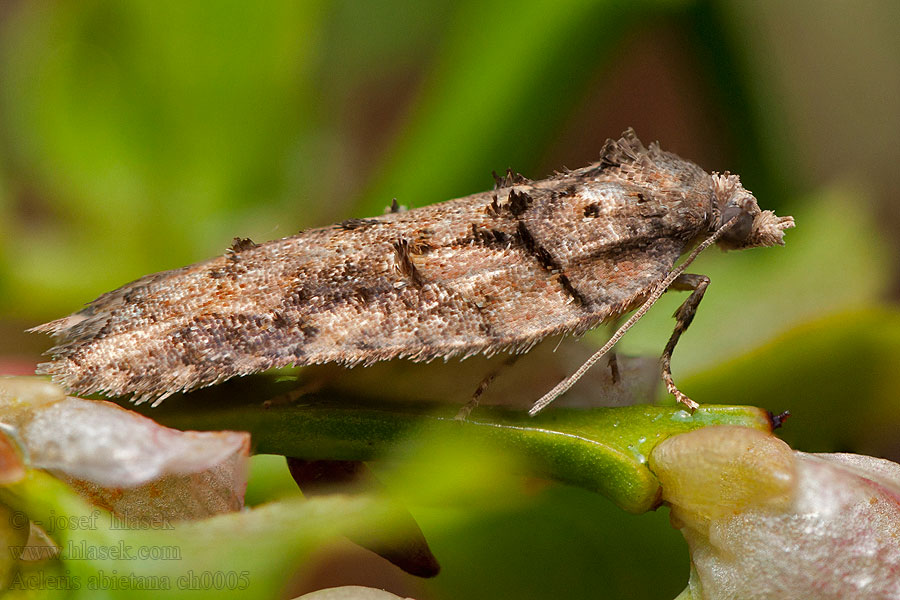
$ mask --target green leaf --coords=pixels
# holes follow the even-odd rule
[[[194,522],[160,523],[157,529],[127,529],[108,512],[90,505],[57,479],[39,471],[30,471],[22,481],[0,489],[0,503],[42,525],[61,548],[61,558],[25,568],[13,582],[13,590],[30,589],[42,591],[38,598],[56,597],[55,587],[65,583],[70,598],[156,598],[168,595],[181,598],[188,590],[196,597],[273,598],[279,593],[291,571],[315,548],[347,529],[380,527],[390,530],[393,514],[384,502],[372,497],[349,498],[337,496],[308,500],[296,498]],[[59,578],[50,584],[48,578]]]
[[[188,523],[158,523],[156,529],[120,528],[107,512],[90,505],[57,479],[33,470],[22,481],[0,489],[0,502],[45,527],[62,549],[62,558],[38,565],[25,566],[15,581],[21,588],[36,584],[52,597],[46,582],[50,576],[69,583],[73,597],[156,597],[164,587],[181,594],[183,585],[196,585],[200,594],[256,598],[270,598],[311,551],[337,535],[374,530],[385,536],[397,530],[396,496],[423,511],[428,534],[437,532],[438,540],[449,540],[461,526],[466,539],[489,524],[479,522],[493,514],[498,518],[524,508],[522,490],[512,493],[508,467],[516,468],[601,492],[632,513],[646,511],[658,504],[658,484],[646,465],[646,457],[656,444],[671,435],[713,424],[738,424],[769,430],[768,415],[751,407],[704,407],[692,416],[677,408],[641,406],[607,409],[550,411],[533,420],[520,412],[480,409],[465,423],[451,418],[457,407],[405,406],[401,408],[360,406],[325,401],[303,406],[206,406],[198,401],[191,412],[154,410],[161,420],[199,428],[226,428],[251,430],[259,451],[354,460],[393,456],[397,460],[380,475],[396,500],[365,497],[286,498],[245,511]],[[177,556],[178,560],[136,560],[137,553],[147,551]],[[536,512],[535,527],[551,527],[552,521]],[[548,500],[547,506],[566,506],[567,502]],[[449,549],[450,559],[456,558],[457,541]],[[645,521],[639,530],[659,528]],[[467,579],[450,584],[467,587]],[[494,498],[494,507],[484,501]]]
[[[800,325],[754,351],[683,381],[683,391],[697,398],[727,396],[732,402],[764,406],[775,412],[790,410],[792,416],[781,434],[796,449],[814,452],[848,451],[878,456],[889,455],[896,449],[896,433],[900,425],[900,405],[897,401],[896,378],[900,368],[900,311],[895,307],[878,307],[839,313]]]
[[[520,411],[479,408],[465,421],[455,420],[456,406],[410,405],[363,405],[344,400],[314,402],[289,406],[242,405],[229,407],[209,394],[202,402],[167,410],[166,406],[146,412],[162,423],[184,429],[216,430],[227,429],[250,431],[256,453],[284,455],[307,459],[370,460],[409,451],[409,445],[416,436],[440,436],[454,440],[458,448],[497,448],[520,459],[529,472],[601,493],[629,512],[640,513],[657,506],[658,483],[646,466],[647,457],[657,443],[672,435],[715,424],[732,424],[770,430],[770,419],[764,411],[750,407],[704,406],[692,415],[678,407],[637,406],[583,410],[567,409],[549,410],[533,419]]]

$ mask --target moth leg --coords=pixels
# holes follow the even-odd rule
[[[617,355],[615,352],[611,352],[608,359],[608,367],[610,368],[612,383],[615,384],[619,383],[621,378],[617,359]]]
[[[676,324],[672,334],[665,348],[660,361],[662,374],[668,392],[674,396],[678,401],[688,407],[692,412],[699,407],[698,403],[692,400],[678,389],[672,377],[670,364],[673,351],[681,335],[690,325],[696,313],[697,308],[710,282],[708,276],[683,273],[674,280],[669,288],[670,290],[691,291],[690,295],[675,312]]]
[[[738,217],[733,217],[730,221],[718,229],[714,233],[704,240],[689,254],[687,258],[669,272],[666,276],[650,293],[646,299],[623,325],[618,328],[611,338],[571,375],[562,381],[538,400],[534,404],[528,412],[530,416],[536,415],[555,399],[572,387],[586,371],[605,355],[618,341],[656,302],[681,276],[685,270],[701,252],[717,241],[736,221]],[[681,326],[681,332],[677,328],[670,343],[673,348],[685,326]],[[669,381],[671,381],[670,369],[667,360],[664,367],[664,374],[669,373]],[[686,287],[698,291],[699,285]],[[699,298],[694,303],[693,310],[695,311]],[[670,390],[677,390],[673,383]],[[689,304],[693,295],[684,304]],[[704,289],[708,284],[708,277],[705,282]],[[671,354],[670,348],[667,354]]]
[[[619,383],[621,379],[621,375],[616,354],[614,350],[610,350],[607,361],[607,365],[610,370],[611,380],[613,384]],[[612,336],[619,327],[622,320],[621,318],[617,318],[608,324],[610,337]]]
[[[520,355],[512,354],[498,366],[487,374],[482,380],[477,387],[468,403],[461,407],[454,419],[457,420],[466,420],[471,412],[478,406],[480,398],[499,373],[504,369],[514,364],[518,359]]]

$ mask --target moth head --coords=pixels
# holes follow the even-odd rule
[[[784,245],[783,237],[785,229],[794,227],[794,217],[778,217],[771,211],[761,211],[754,195],[741,185],[739,176],[727,173],[721,174],[714,173],[712,177],[713,185],[712,193],[717,216],[714,220],[713,227],[717,230],[733,219],[736,219],[721,236],[717,242],[720,248],[727,250],[765,246]]]

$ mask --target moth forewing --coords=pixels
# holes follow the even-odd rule
[[[580,333],[641,306],[637,318],[675,279],[674,263],[700,239],[721,240],[730,249],[780,243],[782,231],[794,222],[762,211],[734,175],[712,175],[653,144],[647,150],[630,129],[618,140],[608,140],[597,163],[535,182],[508,171],[494,190],[408,211],[395,211],[373,218],[357,219],[260,244],[240,239],[222,256],[191,266],[144,277],[98,298],[84,310],[34,329],[54,334],[59,341],[39,370],[74,392],[157,399],[274,367],[335,362],[350,366],[403,357],[418,361],[503,351],[523,352],[550,334]]]

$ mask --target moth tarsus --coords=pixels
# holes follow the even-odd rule
[[[682,273],[675,279],[670,289],[686,291],[691,291],[691,293],[675,312],[676,325],[671,336],[664,349],[661,359],[661,366],[662,376],[668,392],[692,411],[699,407],[697,403],[689,398],[676,387],[671,372],[671,357],[675,347],[683,332],[687,330],[693,319],[700,302],[710,282],[708,277],[701,275]]]
[[[258,244],[237,237],[225,255],[183,268],[146,276],[100,297],[83,310],[34,329],[55,335],[59,341],[39,370],[72,391],[154,400],[274,367],[336,362],[349,366],[401,357],[419,361],[501,351],[524,352],[549,335],[581,333],[637,309],[604,347],[606,352],[670,285],[693,290],[677,314],[676,326],[661,359],[662,379],[683,404],[691,402],[674,387],[669,366],[672,351],[692,317],[709,280],[682,272],[698,252],[715,242],[726,250],[783,244],[783,230],[793,226],[793,219],[762,210],[734,174],[713,174],[652,144],[646,149],[630,129],[617,140],[607,140],[599,161],[581,169],[560,171],[548,179],[532,181],[511,170],[495,178],[494,190],[404,212],[394,199],[384,215],[341,223]],[[542,399],[531,410],[537,412],[593,364],[594,358]],[[695,248],[686,261],[676,267],[679,256]]]

